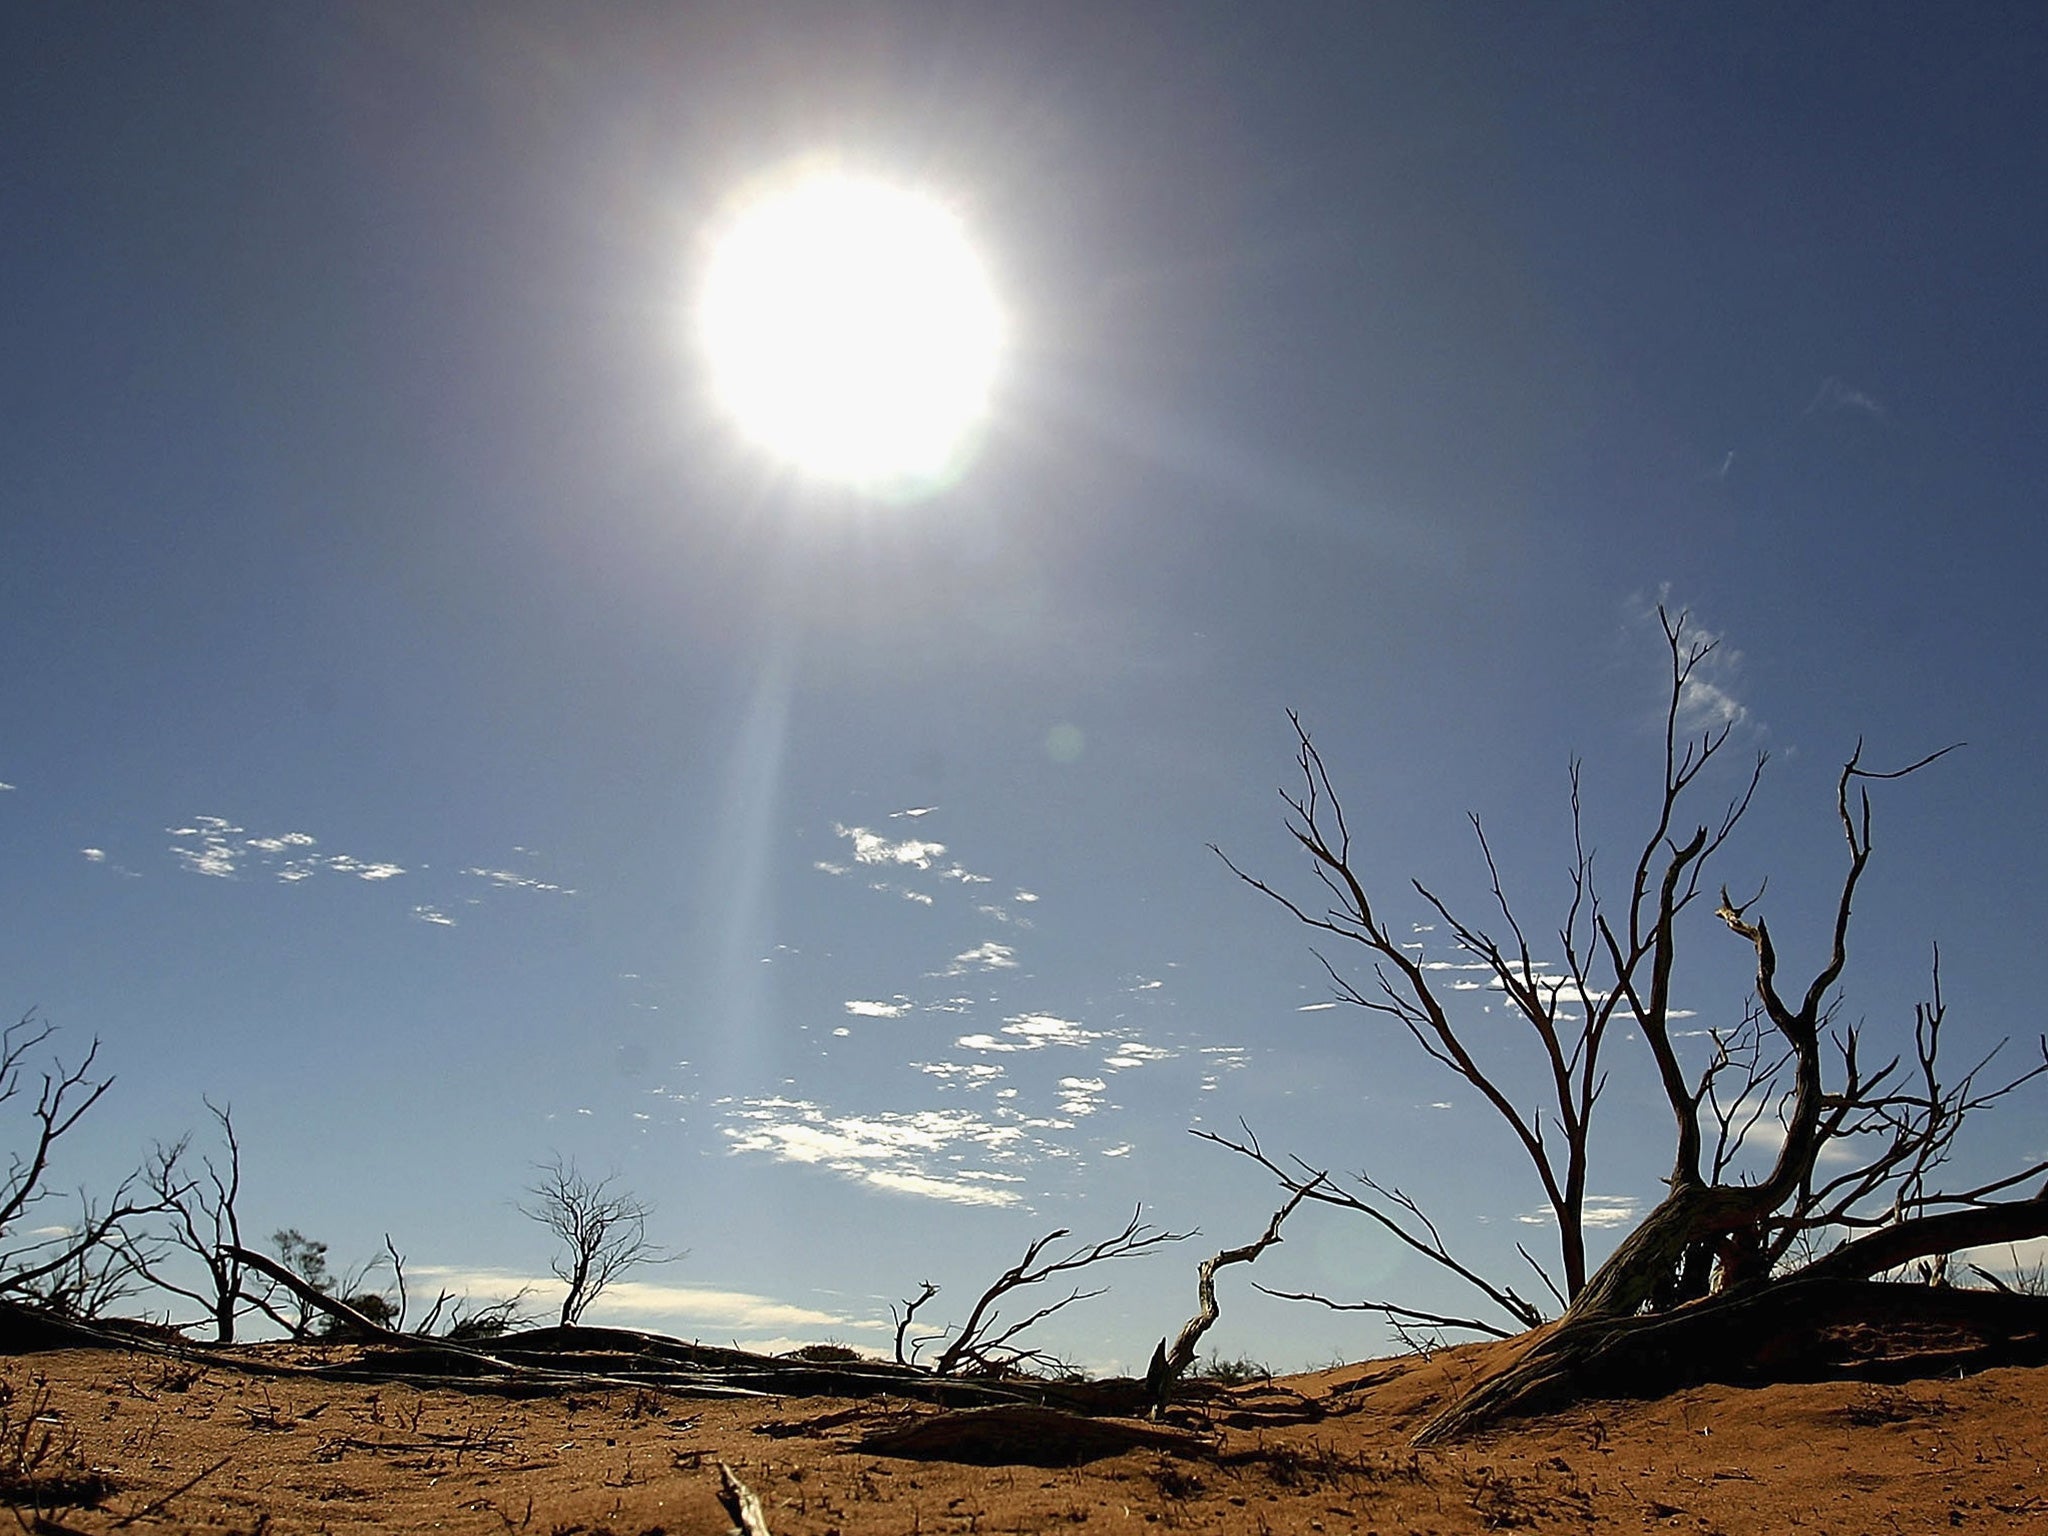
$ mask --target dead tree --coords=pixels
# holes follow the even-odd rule
[[[920,1282],[919,1295],[891,1305],[892,1317],[896,1324],[894,1340],[894,1362],[899,1365],[913,1365],[917,1354],[923,1345],[936,1342],[943,1337],[942,1332],[913,1340],[908,1337],[912,1321],[918,1309],[938,1295],[941,1288],[927,1279]]]
[[[92,1076],[100,1042],[94,1040],[74,1067],[55,1058],[43,1072],[29,1115],[28,1149],[12,1151],[0,1188],[0,1295],[87,1317],[126,1291],[137,1246],[127,1225],[158,1208],[131,1176],[102,1204],[80,1194],[78,1221],[64,1224],[47,1223],[15,1240],[24,1219],[53,1195],[46,1181],[57,1145],[112,1087],[113,1079]],[[31,1057],[55,1032],[31,1012],[0,1034],[0,1106],[25,1099]]]
[[[170,1248],[198,1261],[206,1281],[203,1291],[176,1278],[155,1254],[138,1258],[137,1268],[158,1290],[193,1301],[205,1309],[218,1343],[234,1343],[240,1317],[259,1308],[283,1324],[286,1320],[269,1305],[267,1290],[259,1301],[245,1295],[245,1266],[235,1255],[242,1245],[239,1211],[241,1177],[239,1141],[229,1108],[204,1101],[219,1127],[222,1157],[201,1156],[199,1170],[188,1177],[190,1136],[156,1147],[144,1169],[144,1182],[167,1218]]]
[[[230,1256],[245,1269],[262,1275],[292,1294],[308,1314],[319,1313],[332,1324],[328,1337],[361,1339],[387,1343],[404,1343],[406,1337],[390,1326],[382,1317],[375,1317],[307,1280],[302,1272],[260,1253],[237,1247]]]
[[[1319,1173],[1309,1184],[1295,1191],[1273,1216],[1264,1234],[1252,1243],[1219,1252],[1197,1265],[1198,1309],[1169,1344],[1163,1337],[1156,1348],[1145,1377],[1146,1395],[1155,1418],[1162,1414],[1175,1385],[1193,1364],[1200,1341],[1221,1315],[1215,1291],[1214,1272],[1230,1264],[1254,1262],[1269,1248],[1282,1242],[1281,1227],[1305,1197],[1322,1183],[1325,1175]]]
[[[1887,773],[1863,767],[1860,744],[1839,775],[1835,805],[1849,858],[1833,905],[1829,951],[1802,987],[1788,986],[1758,898],[1736,903],[1723,889],[1717,915],[1755,954],[1755,999],[1737,1026],[1710,1033],[1707,1061],[1687,1066],[1673,1037],[1672,981],[1681,915],[1701,896],[1706,867],[1740,824],[1758,785],[1762,755],[1710,819],[1691,810],[1698,778],[1731,739],[1728,723],[1690,731],[1685,715],[1714,642],[1660,609],[1669,656],[1661,794],[1618,905],[1604,898],[1584,831],[1578,764],[1572,765],[1570,802],[1576,854],[1554,961],[1540,961],[1504,888],[1483,827],[1473,819],[1500,932],[1461,916],[1420,881],[1413,889],[1516,1016],[1533,1048],[1535,1087],[1476,1051],[1421,960],[1397,939],[1359,875],[1345,814],[1310,735],[1295,719],[1302,790],[1286,795],[1291,829],[1333,901],[1314,909],[1231,867],[1309,926],[1364,950],[1372,980],[1362,985],[1321,955],[1341,1000],[1398,1022],[1425,1053],[1476,1090],[1504,1124],[1531,1166],[1558,1225],[1560,1284],[1543,1272],[1564,1315],[1497,1377],[1476,1387],[1423,1432],[1435,1439],[1582,1389],[1596,1360],[1636,1360],[1647,1377],[1696,1368],[1698,1349],[1729,1349],[1711,1309],[1739,1305],[1751,1321],[1771,1313],[1752,1304],[1757,1289],[1803,1282],[1809,1311],[1821,1282],[1858,1281],[1950,1249],[2048,1234],[2048,1184],[2029,1198],[2000,1198],[2048,1173],[2048,1160],[1958,1193],[1933,1183],[1964,1119],[2048,1070],[2048,1036],[2038,1065],[1994,1082],[1988,1055],[1951,1083],[1939,1060],[1945,1016],[1937,964],[1932,999],[1917,1009],[1912,1066],[1901,1055],[1869,1068],[1859,1028],[1837,1028],[1831,1010],[1847,959],[1851,905],[1872,853],[1870,785],[1917,772],[1951,748]],[[1589,1270],[1584,1233],[1591,1122],[1608,1074],[1601,1052],[1616,1024],[1640,1040],[1675,1119],[1675,1156],[1666,1196],[1596,1270]],[[1362,1213],[1481,1292],[1524,1330],[1541,1321],[1532,1305],[1458,1261],[1413,1199],[1361,1175],[1358,1191],[1313,1187],[1307,1164],[1269,1158],[1248,1132],[1243,1142],[1209,1137],[1262,1163],[1292,1192]],[[1744,1180],[1732,1166],[1763,1121],[1778,1145],[1768,1173]],[[1624,1346],[1652,1319],[1687,1317],[1640,1357]],[[1397,1317],[1403,1309],[1372,1301],[1359,1305]],[[1505,1333],[1479,1321],[1435,1321]]]
[[[553,1273],[567,1285],[559,1316],[563,1327],[575,1325],[592,1302],[620,1275],[638,1266],[670,1262],[678,1257],[648,1240],[646,1227],[652,1208],[629,1192],[613,1190],[614,1176],[592,1181],[573,1164],[557,1158],[538,1166],[539,1179],[527,1190],[531,1201],[518,1209],[558,1238],[566,1250],[551,1260]]]
[[[1158,1229],[1143,1221],[1141,1206],[1117,1235],[1095,1242],[1078,1244],[1059,1258],[1045,1258],[1046,1249],[1070,1236],[1069,1229],[1056,1229],[1028,1245],[1022,1257],[983,1291],[964,1323],[941,1351],[932,1368],[940,1377],[969,1372],[992,1375],[1035,1366],[1061,1370],[1061,1362],[1043,1352],[1013,1343],[1021,1334],[1073,1303],[1102,1295],[1105,1288],[1083,1289],[1076,1285],[1066,1296],[1002,1327],[999,1303],[1017,1291],[1106,1262],[1136,1256],[1161,1245],[1183,1241],[1195,1234]],[[919,1298],[906,1309],[899,1324],[899,1350],[910,1312],[938,1291],[927,1281]]]

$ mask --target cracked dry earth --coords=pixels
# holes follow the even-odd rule
[[[1158,1426],[1127,1420],[1074,1420],[1023,1408],[950,1413],[889,1399],[684,1399],[635,1390],[533,1398],[247,1374],[221,1365],[109,1350],[58,1351],[0,1359],[6,1411],[0,1418],[0,1493],[28,1531],[278,1533],[410,1531],[548,1536],[711,1536],[732,1529],[717,1497],[721,1461],[758,1495],[775,1536],[915,1536],[991,1532],[1453,1533],[1507,1531],[1763,1533],[2048,1532],[2048,1369],[2013,1369],[1903,1385],[1836,1382],[1751,1389],[1704,1387],[1658,1401],[1587,1405],[1447,1448],[1416,1451],[1407,1438],[1432,1410],[1487,1365],[1487,1345],[1416,1359],[1371,1362],[1205,1395]],[[271,1365],[335,1357],[271,1346]]]

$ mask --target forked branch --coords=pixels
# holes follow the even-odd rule
[[[1102,1294],[1102,1290],[1073,1289],[1067,1296],[999,1329],[1001,1301],[1015,1292],[1102,1263],[1137,1256],[1163,1244],[1184,1241],[1194,1233],[1166,1231],[1144,1223],[1140,1206],[1120,1233],[1097,1242],[1079,1244],[1058,1258],[1044,1258],[1047,1249],[1070,1236],[1068,1229],[1057,1229],[1029,1244],[1020,1260],[1002,1273],[977,1300],[965,1324],[942,1351],[933,1368],[936,1375],[953,1375],[965,1367],[992,1373],[1042,1356],[1011,1344],[1021,1333],[1074,1302]]]

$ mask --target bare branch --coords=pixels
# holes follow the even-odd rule
[[[977,1300],[965,1323],[941,1353],[933,1368],[936,1375],[954,1375],[963,1365],[991,1371],[1006,1362],[991,1353],[1023,1330],[1069,1304],[1100,1293],[1076,1291],[999,1333],[994,1330],[999,1319],[997,1303],[1018,1290],[1100,1263],[1136,1256],[1160,1245],[1187,1240],[1193,1232],[1172,1232],[1144,1224],[1140,1206],[1120,1233],[1097,1242],[1078,1244],[1059,1258],[1043,1259],[1046,1249],[1070,1235],[1067,1229],[1057,1229],[1029,1244],[1020,1260],[1002,1273]]]
[[[913,1364],[916,1348],[912,1346],[910,1356],[906,1358],[906,1335],[916,1311],[939,1293],[940,1287],[927,1280],[921,1282],[919,1295],[902,1302],[900,1314],[896,1304],[892,1304],[891,1313],[896,1322],[894,1345],[894,1360],[899,1365]]]
[[[559,1315],[563,1327],[575,1325],[593,1301],[620,1275],[639,1266],[671,1262],[682,1257],[651,1242],[645,1228],[653,1209],[631,1193],[613,1190],[615,1175],[592,1181],[573,1164],[557,1157],[537,1167],[538,1178],[528,1191],[531,1201],[518,1209],[556,1237],[566,1248],[551,1260],[552,1271],[567,1287]]]
[[[1537,1327],[1544,1320],[1540,1311],[1510,1287],[1494,1284],[1454,1256],[1417,1203],[1398,1191],[1386,1191],[1361,1174],[1357,1180],[1368,1193],[1364,1197],[1342,1189],[1310,1170],[1290,1171],[1267,1156],[1247,1126],[1242,1143],[1210,1131],[1197,1129],[1190,1133],[1260,1163],[1291,1193],[1368,1217],[1412,1250],[1454,1274],[1486,1296],[1522,1328]],[[1386,1208],[1390,1205],[1408,1214],[1405,1220]]]
[[[1336,1311],[1356,1311],[1380,1315],[1390,1320],[1471,1331],[1502,1339],[1514,1337],[1512,1332],[1481,1321],[1431,1313],[1383,1302],[1368,1301],[1348,1303],[1335,1301],[1314,1292],[1290,1292],[1275,1290],[1254,1284],[1256,1289],[1277,1299],[1314,1302]]]
[[[1163,1409],[1174,1386],[1193,1363],[1200,1339],[1220,1316],[1214,1285],[1215,1271],[1230,1264],[1255,1262],[1268,1248],[1281,1242],[1281,1226],[1313,1189],[1325,1183],[1326,1175],[1319,1172],[1309,1183],[1295,1190],[1286,1203],[1273,1215],[1263,1236],[1252,1243],[1219,1252],[1197,1265],[1198,1312],[1186,1322],[1170,1346],[1162,1338],[1147,1373],[1146,1384],[1155,1417]]]

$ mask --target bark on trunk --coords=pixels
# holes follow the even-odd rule
[[[1513,1364],[1473,1389],[1421,1430],[1417,1443],[1437,1443],[1489,1427],[1504,1417],[1545,1411],[1588,1397],[1656,1396],[1708,1381],[1741,1384],[1843,1377],[1894,1381],[1998,1365],[2048,1365],[2048,1299],[2008,1293],[1803,1276],[1751,1285],[1662,1314],[1560,1322],[1532,1335],[1529,1347]]]

